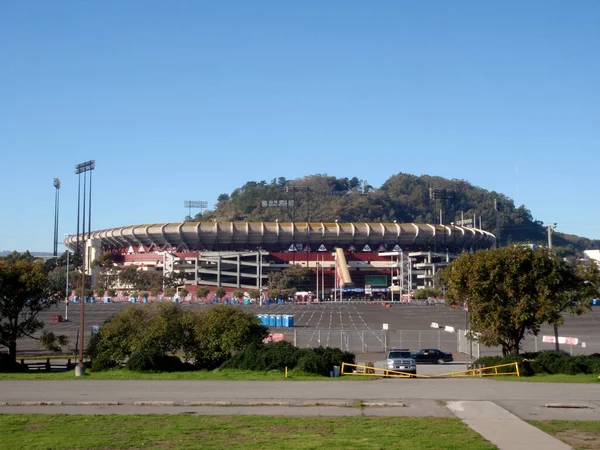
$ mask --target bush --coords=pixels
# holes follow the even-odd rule
[[[539,354],[535,359],[533,363],[534,371],[537,373],[557,374],[564,373],[568,370],[569,360],[571,356],[563,352],[545,351]]]
[[[193,359],[197,366],[206,369],[211,370],[220,366],[235,354],[251,344],[260,345],[267,334],[267,327],[261,325],[255,314],[227,305],[218,305],[212,308],[193,314],[186,329],[186,336],[183,347],[186,357]]]
[[[168,372],[179,371],[183,371],[188,369],[189,365],[183,362],[179,357],[162,353],[158,348],[144,348],[138,350],[132,354],[128,361],[126,366],[129,370],[141,372],[144,371],[164,371]]]
[[[531,376],[535,373],[530,361],[519,355],[509,355],[505,356],[491,356],[481,357],[474,361],[473,365],[481,365],[488,367],[509,364],[517,362],[519,367],[519,372],[521,376]],[[498,373],[505,373],[514,372],[514,366],[508,366],[506,367],[502,367],[498,369]]]
[[[295,347],[290,342],[282,341],[282,342],[263,344],[252,344],[236,354],[223,363],[222,368],[259,371],[282,370],[286,367],[289,369],[296,367],[302,351]]]
[[[91,370],[95,372],[99,372],[109,370],[117,367],[120,365],[116,361],[106,354],[101,354],[97,356],[92,360]]]
[[[296,367],[298,370],[310,373],[320,374],[324,376],[329,376],[330,371],[332,371],[334,366],[341,366],[343,362],[355,364],[355,354],[348,352],[344,352],[340,349],[327,347],[327,348],[319,347],[303,353],[300,358]]]
[[[128,306],[117,315],[107,320],[96,335],[89,341],[87,353],[93,359],[104,353],[117,363],[122,363],[138,350],[150,347],[159,349],[162,354],[174,353],[181,350],[186,333],[185,328],[188,315],[193,313],[184,311],[179,305],[170,303],[164,304],[158,303],[142,307]]]
[[[277,343],[261,344],[256,344],[249,346],[226,361],[221,367],[233,369],[262,371],[277,370],[283,370],[286,366],[289,370],[296,369],[303,372],[329,376],[329,372],[333,370],[333,366],[341,366],[342,362],[355,364],[355,357],[354,353],[344,352],[337,348],[331,348],[299,349],[286,341]]]
[[[600,373],[600,354],[596,354],[587,356],[582,355],[572,356],[565,352],[544,351],[525,353],[518,356],[510,355],[506,357],[496,356],[483,357],[476,360],[473,364],[482,364],[488,367],[496,365],[506,364],[518,361],[521,376],[529,376],[537,373],[550,374],[567,374],[567,375]],[[506,372],[511,368],[505,369],[503,368],[498,370]]]

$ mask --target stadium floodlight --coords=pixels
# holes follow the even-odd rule
[[[85,277],[88,266],[86,259],[86,241],[85,237],[86,201],[87,172],[90,172],[88,201],[89,205],[88,238],[91,237],[91,203],[92,181],[92,172],[95,168],[95,161],[91,160],[75,165],[75,174],[79,176],[78,195],[77,222],[77,248],[79,251],[79,233],[80,211],[80,205],[83,204],[82,225],[82,234],[83,244],[81,250],[82,259],[80,305],[79,360],[76,370],[76,376],[81,376],[85,375],[85,370],[83,362],[84,339],[85,321],[84,323],[85,309]],[[81,204],[80,192],[81,184],[81,174],[84,173],[84,181],[83,200]]]
[[[200,209],[200,213],[202,216],[202,210],[208,207],[208,202],[206,201],[197,201],[188,200],[184,201],[184,207],[189,209],[189,213],[188,215],[191,221],[191,210],[192,208],[196,208]]]
[[[60,200],[59,191],[61,186],[61,182],[58,178],[54,178],[53,183],[55,190],[55,210],[54,223],[53,256],[57,258],[58,246],[58,234],[59,212],[59,204]]]

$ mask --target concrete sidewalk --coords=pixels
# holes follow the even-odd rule
[[[517,450],[521,449],[534,450],[569,450],[571,447],[537,428],[525,422],[491,401],[455,401],[447,403],[447,407],[459,418],[464,421],[467,425],[501,450]]]

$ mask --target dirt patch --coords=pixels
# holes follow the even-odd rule
[[[44,428],[44,424],[39,423],[35,423],[33,424],[29,424],[24,428],[28,431],[35,431],[40,430]]]
[[[574,448],[579,450],[590,449],[600,449],[600,434],[596,433],[587,432],[579,430],[567,430],[555,434],[556,437]]]

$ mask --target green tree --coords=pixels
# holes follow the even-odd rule
[[[218,287],[215,292],[215,296],[220,300],[224,297],[225,297],[226,293],[225,289],[222,287]]]
[[[464,253],[443,271],[443,279],[448,284],[447,303],[456,308],[468,307],[470,315],[472,332],[478,333],[479,340],[485,345],[500,345],[504,355],[519,353],[521,343],[526,334],[538,334],[543,323],[562,323],[562,313],[567,311],[573,314],[581,314],[590,309],[590,300],[598,296],[598,268],[590,264],[583,269],[577,269],[561,260],[545,249],[532,250],[519,245],[497,249],[480,251],[472,254]]]
[[[282,291],[287,290],[297,291],[300,290],[306,290],[310,289],[310,276],[312,272],[310,269],[297,265],[278,272],[273,272],[269,273],[269,289]]]
[[[260,296],[260,291],[257,289],[250,289],[248,292],[249,297],[252,299],[258,299]]]
[[[164,293],[165,297],[170,298],[172,298],[174,295],[176,291],[174,288],[170,287],[164,289]]]
[[[204,286],[200,286],[196,291],[196,294],[197,298],[201,298],[203,299],[207,297],[210,292],[210,290],[208,287]]]
[[[163,354],[174,353],[181,349],[184,338],[187,311],[183,311],[177,304],[169,303],[154,303],[142,308],[129,306],[112,318],[106,321],[100,329],[99,333],[93,338],[88,347],[88,352],[92,359],[102,356],[116,362],[122,363],[135,351],[146,348],[156,350]]]
[[[103,253],[97,257],[92,263],[92,267],[101,267],[106,268],[111,267],[113,266],[112,255],[109,253]]]
[[[226,305],[218,305],[213,308],[201,311],[195,314],[190,325],[188,338],[185,342],[184,350],[187,357],[194,359],[197,366],[206,369],[213,369],[219,366],[235,353],[250,345],[259,345],[267,334],[267,328],[263,326],[255,315],[237,308]]]
[[[183,299],[189,294],[189,292],[186,288],[182,288],[181,290],[180,288],[179,295],[182,300]]]
[[[17,341],[23,337],[29,337],[37,339],[34,335],[37,331],[42,330],[44,326],[43,322],[38,319],[39,314],[55,306],[61,299],[60,293],[49,279],[44,271],[43,262],[27,257],[20,257],[14,253],[5,258],[0,258],[0,345],[8,347],[10,364],[14,365],[16,361]]]
[[[233,297],[237,299],[241,302],[242,301],[244,297],[244,293],[243,292],[239,290],[235,290],[232,294]]]

